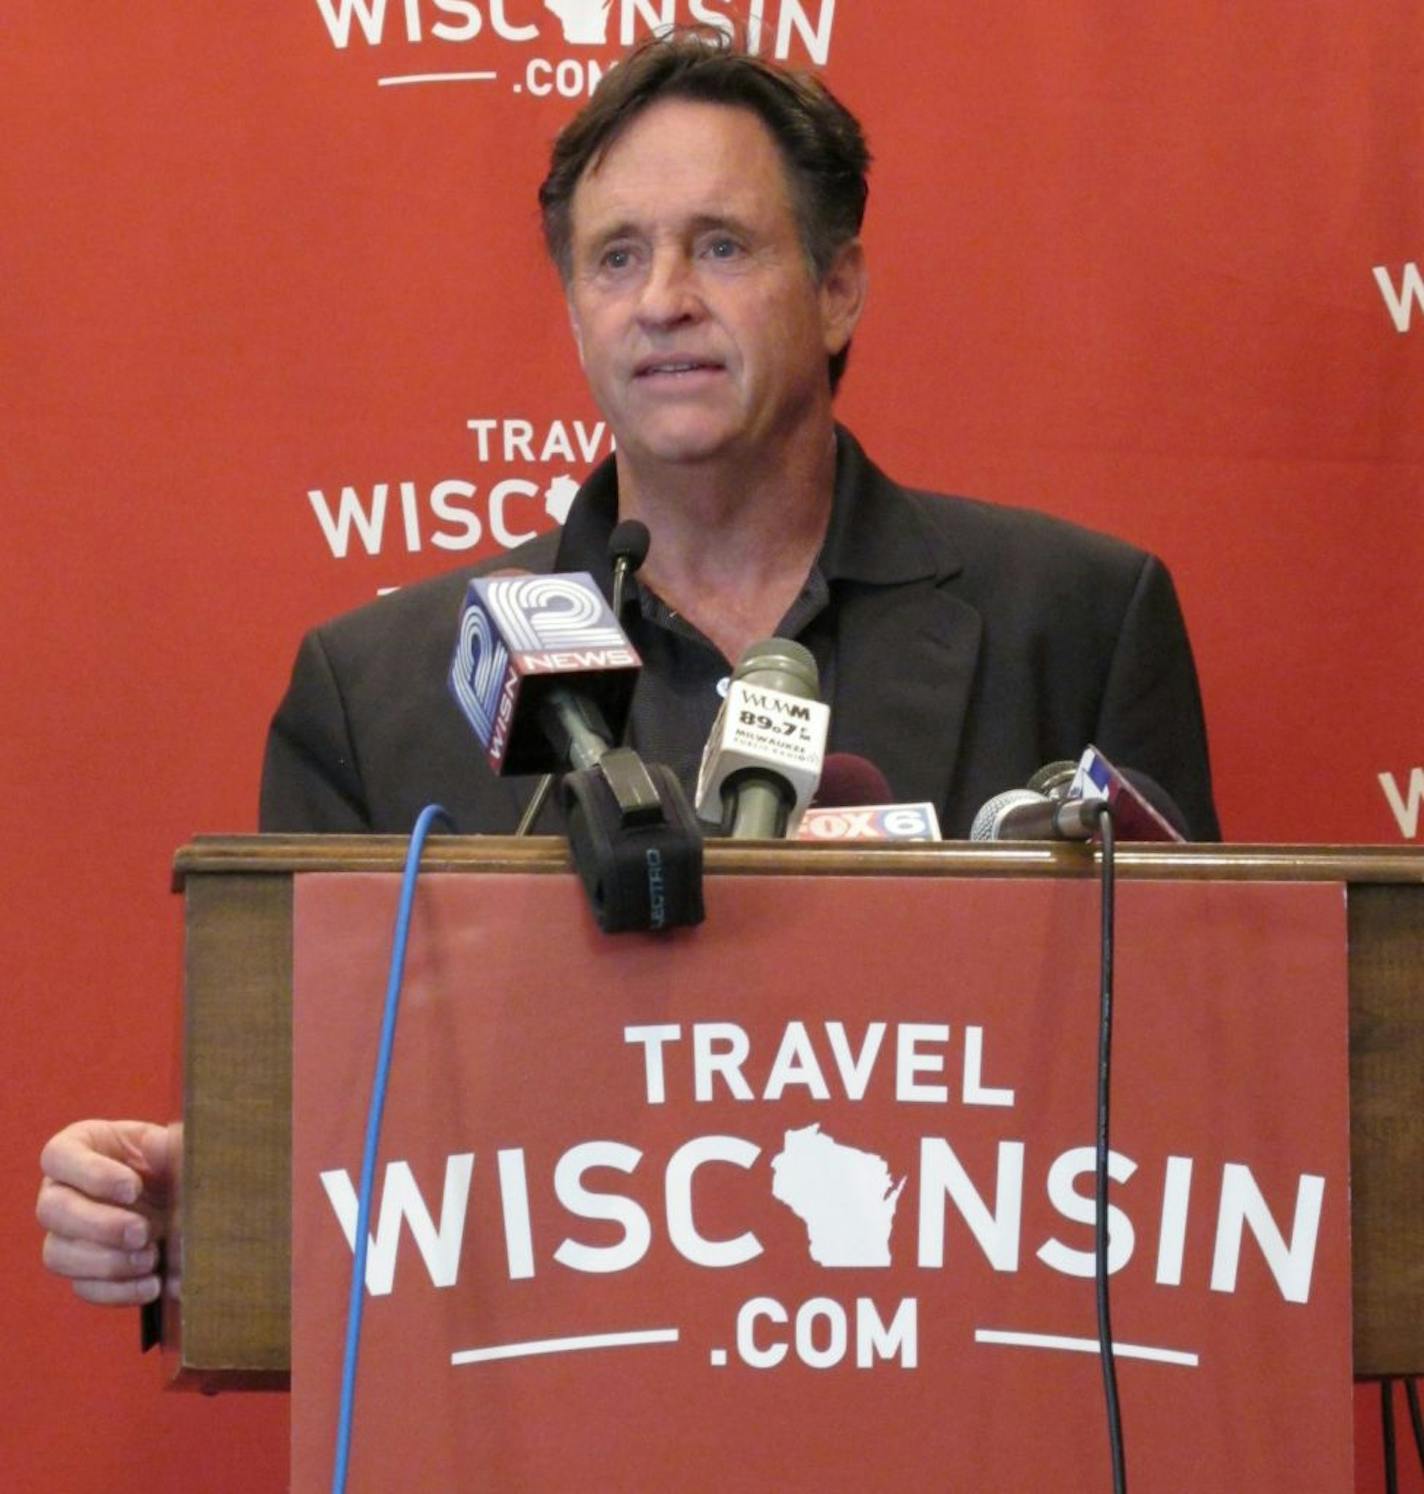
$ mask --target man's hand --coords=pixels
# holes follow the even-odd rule
[[[157,1270],[158,1242],[163,1226],[163,1212],[177,1159],[168,1128],[143,1121],[84,1120],[65,1127],[47,1142],[39,1158],[43,1175],[35,1214],[46,1231],[42,1261],[51,1272],[70,1279],[77,1296],[95,1304],[127,1306],[155,1301],[161,1288]]]

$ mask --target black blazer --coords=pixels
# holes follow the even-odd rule
[[[1090,741],[1118,764],[1148,773],[1169,791],[1198,839],[1218,839],[1201,702],[1188,639],[1169,574],[1155,556],[1043,514],[903,489],[874,467],[848,433],[840,431],[836,506],[825,549],[839,557],[831,587],[837,627],[830,750],[859,753],[883,770],[898,801],[934,801],[947,837],[964,836],[978,806],[1053,759],[1076,758]],[[467,579],[490,568],[584,569],[590,523],[611,524],[617,484],[608,462],[584,484],[566,527],[506,555],[399,591],[315,630],[305,638],[268,740],[260,819],[264,830],[406,833],[426,802],[443,802],[462,833],[512,831],[533,780],[493,778],[445,683]],[[581,535],[581,559],[571,568],[569,554]]]

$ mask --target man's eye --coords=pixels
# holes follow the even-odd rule
[[[729,259],[737,257],[741,251],[741,246],[736,240],[729,237],[719,237],[711,240],[708,245],[707,250],[711,257],[718,259]]]
[[[631,263],[632,257],[631,251],[625,247],[612,247],[605,251],[600,262],[602,268],[613,270],[621,270],[625,268]]]

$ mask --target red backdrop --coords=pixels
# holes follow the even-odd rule
[[[532,196],[550,140],[596,73],[655,18],[689,19],[692,0],[611,0],[603,43],[574,40],[601,5],[526,0],[292,0],[259,8],[10,0],[0,83],[5,152],[0,260],[5,583],[0,592],[12,857],[4,910],[12,1036],[4,1096],[6,1311],[16,1316],[7,1441],[21,1487],[254,1488],[284,1479],[281,1400],[159,1397],[156,1366],[132,1355],[133,1322],[74,1306],[40,1274],[30,1208],[39,1142],[80,1112],[162,1114],[174,1064],[179,923],[165,888],[169,852],[196,829],[252,828],[261,739],[300,631],[312,621],[544,525],[602,438],[569,348],[555,277],[542,261]],[[1240,7],[1211,19],[1179,0],[1134,9],[1070,0],[884,7],[865,0],[761,0],[761,49],[818,66],[867,123],[877,156],[867,237],[874,284],[841,412],[895,477],[1066,515],[1160,551],[1175,572],[1199,657],[1224,824],[1231,839],[1414,841],[1424,835],[1424,751],[1416,697],[1424,527],[1424,119],[1418,108],[1424,41],[1413,0],[1364,0],[1350,7]],[[1361,1487],[1378,1487],[1377,1455],[1366,1450]],[[230,1475],[213,1466],[214,1438],[233,1453]]]

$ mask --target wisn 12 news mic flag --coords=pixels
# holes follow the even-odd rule
[[[475,579],[469,583],[449,678],[450,688],[484,748],[491,770],[499,775],[551,771],[567,766],[554,758],[538,723],[540,698],[555,681],[566,684],[575,675],[581,691],[598,706],[615,734],[626,717],[641,662],[592,577],[586,573]]]

